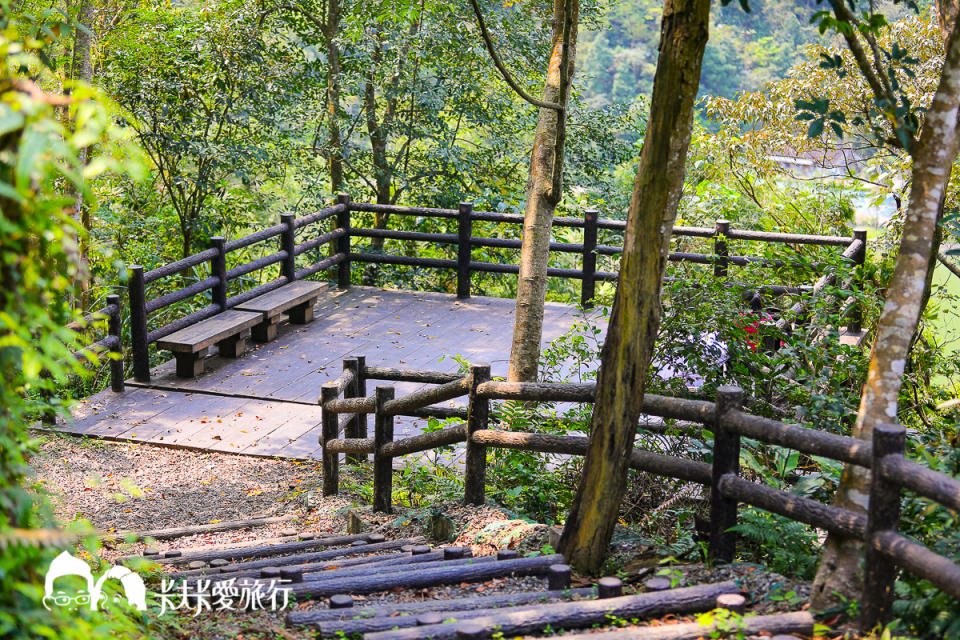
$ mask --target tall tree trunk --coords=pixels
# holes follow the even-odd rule
[[[343,147],[339,121],[340,107],[340,55],[339,46],[336,40],[339,29],[342,7],[341,0],[328,0],[326,21],[323,30],[328,64],[327,87],[328,131],[328,166],[331,184],[331,192],[335,195],[343,191]]]
[[[551,56],[542,97],[543,102],[559,105],[562,109],[540,108],[527,182],[523,239],[521,250],[514,329],[508,376],[508,381],[531,381],[537,378],[541,341],[551,226],[556,207],[562,195],[563,148],[566,134],[567,108],[570,84],[573,79],[579,15],[579,0],[554,0],[554,14]]]
[[[74,34],[73,51],[70,72],[71,78],[88,84],[92,82],[93,76],[92,55],[95,8],[93,0],[82,0],[77,17],[79,25]],[[88,273],[89,255],[89,234],[92,224],[89,207],[85,205],[82,194],[79,190],[75,190],[73,195],[74,201],[74,217],[86,233],[79,240],[80,259],[79,263],[84,273]],[[85,311],[90,308],[89,291],[86,276],[78,279],[77,294],[81,309]],[[85,147],[79,150],[78,157],[81,166],[85,166],[88,162],[89,149]]]
[[[956,156],[960,107],[960,37],[954,24],[947,45],[947,54],[938,88],[927,114],[920,137],[911,154],[913,159],[910,200],[894,271],[888,287],[886,300],[878,324],[877,337],[872,349],[868,374],[853,435],[858,438],[870,440],[876,424],[897,421],[899,394],[912,340],[922,313],[927,277],[935,247],[938,219],[953,160]],[[855,540],[829,535],[811,594],[812,607],[823,610],[844,598],[859,598],[862,581],[863,546]],[[838,506],[863,514],[867,506],[869,487],[869,471],[850,465],[845,468],[834,502]]]
[[[674,223],[685,177],[685,160],[691,136],[694,106],[699,86],[701,65],[708,36],[710,0],[666,0],[661,28],[660,53],[654,81],[649,120],[628,215],[622,263],[607,336],[602,352],[588,449],[579,487],[560,541],[560,552],[581,572],[597,574],[606,555],[625,488],[630,457],[641,410],[646,379],[661,318],[660,293]]]
[[[378,44],[372,56],[373,63],[368,71],[364,89],[364,106],[368,136],[371,147],[371,160],[374,170],[374,187],[376,202],[380,204],[392,204],[393,171],[387,151],[389,131],[396,106],[396,98],[388,99],[382,120],[378,117],[376,89],[376,70],[381,60],[381,45],[378,32]],[[375,284],[379,274],[379,266],[371,262],[364,270],[363,283],[369,287]],[[389,213],[374,213],[374,229],[385,229],[389,220]],[[384,244],[384,238],[373,238],[370,244],[372,251],[382,251]]]

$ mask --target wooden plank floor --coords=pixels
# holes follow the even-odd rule
[[[216,354],[207,360],[205,373],[194,379],[177,378],[172,360],[153,368],[149,385],[128,381],[127,391],[119,394],[106,390],[83,400],[73,411],[73,419],[56,428],[66,432],[114,439],[256,455],[319,459],[318,441],[322,411],[315,405],[323,383],[340,375],[344,357],[364,355],[369,365],[453,371],[459,366],[452,356],[459,356],[471,362],[490,362],[494,376],[506,376],[515,304],[511,299],[477,297],[459,301],[453,295],[356,287],[344,292],[331,287],[324,291],[315,307],[315,319],[310,325],[282,325],[277,341],[255,347],[240,359],[219,358]],[[544,344],[566,332],[582,314],[573,306],[548,302],[544,322]],[[419,434],[424,423],[411,417],[397,420],[395,438]],[[393,383],[399,396],[409,393],[420,386],[409,383]],[[376,383],[369,382],[368,394]]]

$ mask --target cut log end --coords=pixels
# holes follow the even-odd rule
[[[597,581],[597,590],[599,598],[610,598],[622,596],[623,591],[623,585],[621,579],[614,577],[604,577]]]
[[[354,600],[350,595],[342,594],[331,595],[328,602],[330,609],[338,609],[351,608],[354,604]]]

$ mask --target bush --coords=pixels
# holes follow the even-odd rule
[[[86,86],[73,85],[71,98],[45,93],[42,87],[52,81],[47,56],[53,32],[70,28],[49,15],[38,21],[12,14],[5,2],[0,7],[0,295],[0,453],[0,544],[5,550],[0,556],[0,638],[49,638],[144,637],[140,615],[115,610],[106,613],[43,607],[43,572],[57,552],[52,547],[65,545],[70,539],[55,529],[37,529],[54,525],[47,503],[29,484],[27,460],[35,444],[29,439],[28,425],[40,415],[62,407],[50,399],[71,376],[85,373],[82,364],[71,354],[80,346],[77,334],[65,326],[80,317],[71,304],[75,297],[74,284],[84,281],[85,274],[77,243],[84,232],[69,215],[79,196],[89,203],[86,180],[119,165],[118,143],[125,141],[125,132],[113,126],[108,103]],[[99,142],[98,156],[86,166],[79,161],[79,149]],[[56,108],[64,108],[65,118],[57,118]]]

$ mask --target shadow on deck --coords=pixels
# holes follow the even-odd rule
[[[319,459],[321,411],[317,403],[322,384],[340,375],[342,358],[363,355],[371,365],[457,372],[456,354],[472,362],[490,362],[494,376],[505,376],[512,332],[515,300],[480,296],[458,301],[453,295],[357,287],[344,292],[331,287],[322,294],[315,307],[315,320],[307,326],[284,324],[276,341],[257,345],[239,360],[212,356],[207,362],[207,372],[194,379],[177,378],[172,359],[151,370],[151,383],[143,384],[130,380],[123,394],[106,390],[82,400],[73,410],[73,419],[55,428],[61,432],[103,438],[253,455]],[[567,331],[582,313],[570,304],[546,303],[543,333],[544,345]],[[415,418],[397,419],[397,438],[419,433],[424,422]],[[396,383],[398,396],[414,391],[419,384]]]

